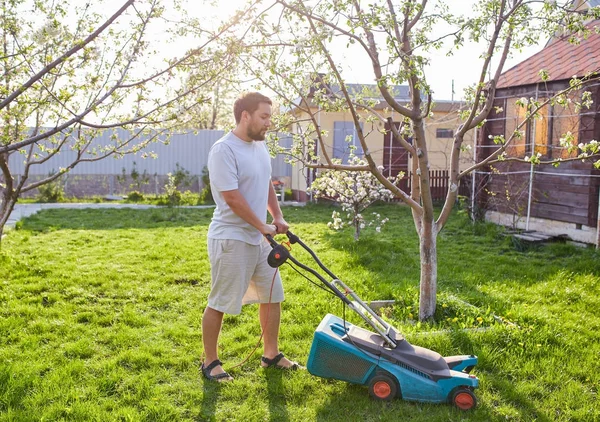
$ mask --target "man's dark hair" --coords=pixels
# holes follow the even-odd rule
[[[246,111],[251,114],[258,109],[260,103],[266,103],[272,105],[271,99],[257,92],[243,93],[234,103],[234,115],[236,124],[239,124],[241,120],[242,111]]]

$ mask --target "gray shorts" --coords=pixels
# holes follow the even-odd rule
[[[211,276],[212,282],[211,289],[208,299],[208,306],[218,311],[229,314],[240,314],[242,305],[256,303],[281,303],[284,299],[283,287],[279,272],[275,275],[276,269],[269,266],[266,258],[272,249],[266,241],[258,245],[252,245],[242,241],[227,239],[216,239],[208,238],[208,253],[211,266]]]

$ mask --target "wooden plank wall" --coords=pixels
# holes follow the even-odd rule
[[[531,216],[541,218],[596,227],[599,179],[595,175],[589,164],[576,161],[561,164],[558,168],[548,165],[535,166],[532,190],[532,201]],[[530,172],[531,165],[524,163],[504,163],[496,166],[500,174],[491,174],[486,188],[487,202],[487,209],[512,214],[517,213],[523,217],[527,215],[527,206]],[[496,196],[491,195],[492,191]]]
[[[596,227],[598,215],[598,190],[600,186],[600,172],[594,168],[592,162],[573,161],[562,163],[558,168],[548,165],[535,167],[531,216],[559,221]],[[478,176],[478,187],[483,181],[485,189],[478,190],[478,204],[486,209],[508,213],[518,212],[526,217],[530,166],[526,163],[499,163],[493,167],[504,175],[495,173],[492,168],[482,169],[487,175]],[[594,105],[581,116],[578,136],[579,142],[588,142],[593,139],[600,140],[600,88],[596,86],[591,88]],[[492,149],[485,146],[492,144],[489,135],[504,134],[505,126],[502,119],[505,115],[492,117],[484,126],[479,140],[478,161],[486,157]],[[503,88],[497,91],[497,97],[510,97],[506,101],[513,101],[531,91],[535,86]],[[568,86],[568,81],[557,81],[543,87],[547,91],[557,91]],[[498,99],[494,106],[502,106]],[[510,201],[501,201],[509,196]]]

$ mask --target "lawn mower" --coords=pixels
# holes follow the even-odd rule
[[[329,290],[362,318],[375,332],[366,330],[332,314],[325,315],[315,332],[307,364],[308,371],[315,376],[330,378],[367,386],[371,397],[380,400],[390,400],[397,397],[412,401],[439,403],[450,403],[463,410],[468,410],[476,406],[477,401],[474,392],[479,383],[477,377],[468,373],[477,363],[477,357],[473,355],[443,357],[432,350],[412,345],[395,329],[366,304],[344,283],[323,265],[315,253],[294,234],[288,231],[289,247],[277,243],[270,235],[265,236],[273,248],[268,258],[269,265],[275,269],[288,260],[318,278]],[[333,280],[329,281],[314,269],[297,261],[291,254],[289,244],[299,244],[308,252],[319,266]]]

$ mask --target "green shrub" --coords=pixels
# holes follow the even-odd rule
[[[181,192],[177,189],[175,176],[171,173],[167,173],[168,178],[167,182],[164,187],[165,193],[165,197],[163,203],[168,206],[177,206],[181,204],[181,200],[182,196]]]
[[[61,183],[58,179],[45,184],[38,187],[38,192],[37,201],[44,203],[55,203],[59,202],[64,201],[65,197],[65,193]]]
[[[195,176],[192,176],[189,171],[184,168],[177,163],[176,164],[176,170],[172,174],[174,178],[174,183],[176,187],[180,190],[184,188],[187,188],[191,186],[194,180]]]
[[[134,160],[132,169],[129,176],[132,183],[129,184],[129,188],[139,191],[144,185],[148,185],[150,182],[150,176],[145,169],[143,173],[139,172],[136,167],[136,163]],[[117,176],[117,179],[120,184],[125,185],[127,181],[127,175],[126,170],[123,166],[122,170],[122,174]]]
[[[181,198],[180,199],[181,205],[185,205],[194,206],[199,205],[201,202],[201,197],[199,194],[191,192],[192,191],[186,191],[181,194]]]
[[[203,183],[204,187],[200,193],[200,203],[214,203],[214,199],[212,193],[210,185],[210,179],[209,172],[207,166],[205,166],[202,171],[201,179]]]
[[[140,202],[144,200],[144,196],[143,193],[134,190],[134,191],[129,192],[127,196],[127,201],[134,202]]]

